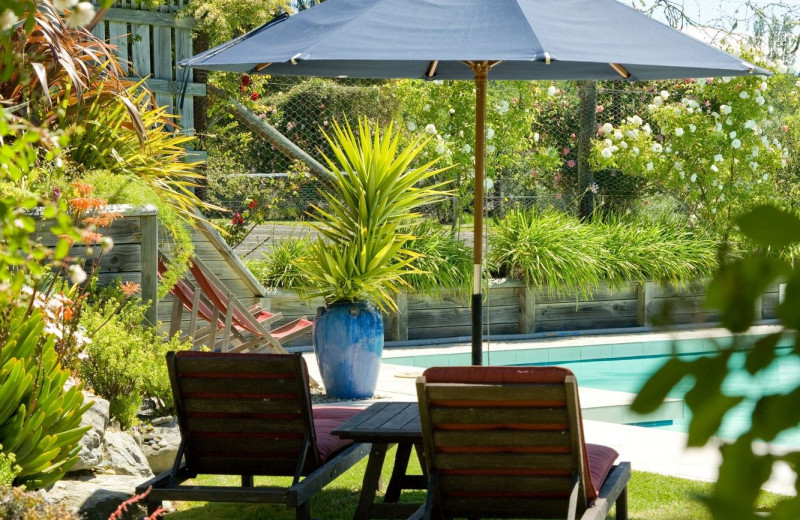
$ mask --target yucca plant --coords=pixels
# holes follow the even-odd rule
[[[444,196],[443,183],[422,184],[445,169],[433,169],[434,161],[415,168],[410,165],[425,146],[424,138],[415,139],[404,149],[399,149],[400,133],[395,131],[392,124],[383,129],[371,126],[365,118],[359,121],[357,136],[346,121],[343,127],[334,121],[333,136],[325,135],[335,157],[323,156],[331,171],[331,187],[319,191],[326,203],[326,207],[312,206],[310,225],[320,233],[320,237],[310,246],[308,255],[300,260],[299,267],[313,285],[303,292],[306,297],[323,297],[328,304],[338,302],[371,301],[383,310],[396,308],[393,296],[408,284],[402,279],[406,274],[419,272],[412,263],[420,255],[404,248],[413,235],[408,233],[408,225],[420,215],[414,211],[420,206],[436,202]]]

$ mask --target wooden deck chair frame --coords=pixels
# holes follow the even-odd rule
[[[627,520],[627,484],[631,474],[630,463],[622,462],[610,469],[596,495],[590,478],[575,377],[568,370],[557,367],[448,367],[455,370],[474,369],[469,382],[447,383],[447,369],[429,369],[417,381],[424,449],[429,478],[429,489],[426,503],[411,518],[512,518],[604,520],[615,502],[617,520]],[[511,382],[499,383],[486,371],[507,369]],[[515,375],[511,371],[523,372],[532,370],[549,371],[542,380],[536,382],[536,376]],[[605,447],[591,446],[612,454],[606,458],[608,468],[616,455],[615,451]],[[431,383],[426,376],[430,370],[441,370],[433,378]],[[559,375],[553,369],[568,373]]]
[[[309,500],[313,495],[368,454],[369,444],[353,443],[322,462],[317,447],[306,366],[300,354],[271,355],[267,354],[236,354],[186,351],[167,353],[167,361],[182,440],[172,468],[136,487],[136,492],[141,493],[153,486],[146,498],[149,515],[166,500],[260,503],[282,504],[295,509],[297,520],[310,519]],[[241,487],[185,485],[181,484],[199,474],[237,475],[241,477]],[[294,479],[289,487],[254,486],[254,476],[290,476]]]
[[[287,353],[282,343],[309,331],[312,323],[303,317],[278,328],[282,331],[290,331],[278,340],[272,332],[265,326],[283,317],[280,313],[273,314],[265,320],[258,320],[252,315],[261,307],[254,306],[249,308],[244,306],[241,302],[216,276],[202,261],[195,257],[189,269],[203,292],[220,312],[224,315],[224,323],[222,333],[223,343],[227,342],[229,346],[227,350],[235,352],[260,352]],[[246,331],[251,333],[253,337],[238,343],[230,341],[233,335],[240,331]]]

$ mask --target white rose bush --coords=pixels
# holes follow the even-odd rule
[[[732,219],[748,208],[772,199],[777,195],[777,180],[787,162],[788,152],[772,134],[775,126],[767,99],[770,80],[759,75],[750,77],[686,80],[673,84],[672,89],[655,92],[644,113],[627,117],[617,126],[598,117],[599,126],[591,157],[593,168],[615,168],[626,174],[640,177],[683,205],[688,219],[713,231],[724,233]]]

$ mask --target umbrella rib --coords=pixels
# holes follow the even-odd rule
[[[617,63],[610,63],[609,65],[621,76],[625,79],[628,79],[631,75],[623,66]]]
[[[439,60],[435,60],[431,61],[427,70],[426,75],[429,78],[433,78],[435,75],[436,68],[438,67]]]

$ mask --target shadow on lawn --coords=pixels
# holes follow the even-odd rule
[[[282,505],[270,504],[250,504],[189,502],[175,503],[179,511],[164,516],[171,520],[208,520],[224,518],[242,520],[295,520],[295,511]],[[313,519],[328,520],[349,520],[353,518],[359,499],[360,490],[345,489],[332,487],[323,490],[313,497],[311,501],[311,515]],[[404,491],[400,502],[424,502],[425,495],[424,491]],[[379,495],[375,501],[382,500],[383,496]]]

